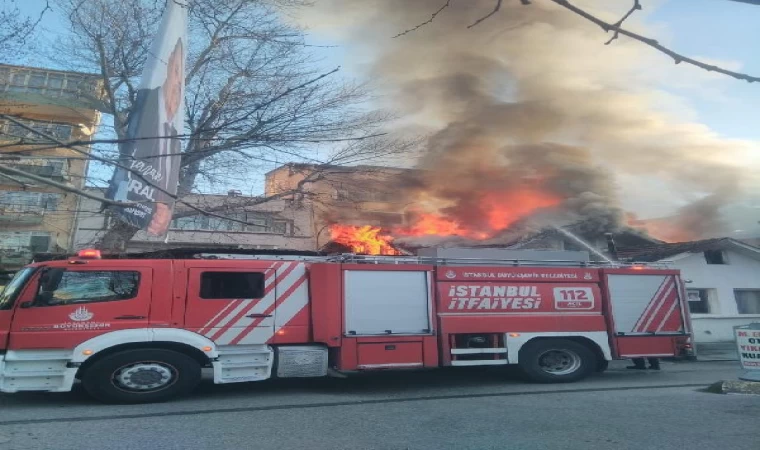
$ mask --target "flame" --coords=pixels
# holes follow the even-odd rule
[[[392,246],[393,237],[386,234],[381,234],[382,228],[368,225],[363,226],[359,226],[339,224],[334,224],[330,226],[331,239],[335,242],[350,248],[354,253],[374,255],[397,255],[402,254]]]
[[[480,195],[477,204],[473,205],[466,221],[454,219],[452,211],[412,211],[407,216],[408,225],[395,227],[390,232],[383,232],[382,228],[370,225],[361,226],[341,224],[330,225],[330,230],[332,241],[348,247],[355,253],[374,255],[398,255],[403,254],[393,247],[394,236],[437,236],[446,237],[455,236],[477,240],[490,239],[509,227],[519,220],[536,212],[541,209],[556,206],[563,200],[558,196],[533,188],[521,188],[500,192],[488,192]],[[457,216],[464,217],[461,211]]]
[[[413,224],[408,227],[399,227],[394,229],[394,233],[407,236],[453,236],[472,237],[478,239],[484,239],[488,236],[482,233],[473,233],[461,225],[456,221],[434,213],[418,213]]]
[[[556,206],[562,201],[559,197],[542,191],[529,189],[519,189],[505,192],[492,192],[482,195],[477,205],[473,208],[478,213],[476,217],[472,217],[470,223],[463,223],[444,214],[427,212],[413,213],[411,219],[411,225],[394,229],[394,234],[406,236],[457,236],[480,240],[488,239],[506,229],[519,220],[541,209]]]
[[[557,197],[541,191],[521,189],[511,191],[504,193],[491,193],[487,194],[481,203],[481,208],[486,209],[488,218],[488,223],[493,231],[500,231],[507,228],[520,219],[527,216],[540,209],[558,205],[561,201]]]

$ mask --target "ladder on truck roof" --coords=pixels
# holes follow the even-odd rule
[[[610,261],[612,262],[596,261],[559,260],[498,259],[480,258],[448,258],[417,256],[385,256],[346,254],[323,256],[279,255],[271,255],[261,254],[255,255],[215,253],[201,253],[195,256],[202,259],[227,259],[260,260],[296,261],[307,262],[327,262],[365,264],[406,264],[448,266],[495,266],[518,267],[564,267],[587,268],[622,268],[638,266],[644,266],[661,269],[672,268],[672,263],[668,261],[650,262],[643,263]]]

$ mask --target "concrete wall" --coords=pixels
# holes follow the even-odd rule
[[[249,211],[273,215],[277,220],[288,221],[286,233],[280,234],[265,232],[232,231],[184,230],[170,229],[166,237],[159,238],[151,236],[142,231],[136,234],[127,247],[127,251],[141,251],[166,247],[188,247],[241,246],[248,248],[273,249],[316,250],[316,245],[313,224],[313,212],[308,204],[297,206],[286,200],[273,200],[245,209]],[[79,249],[90,247],[106,232],[106,215],[96,212],[99,204],[91,200],[83,199],[81,209],[88,212],[81,212],[78,218],[78,224],[73,247]]]
[[[674,267],[681,270],[684,279],[693,281],[686,285],[687,289],[714,289],[714,297],[709,300],[711,310],[711,314],[692,314],[692,321],[696,343],[716,343],[733,341],[733,325],[744,325],[754,322],[760,322],[760,315],[738,314],[736,302],[734,296],[734,289],[760,289],[760,261],[731,250],[725,252],[729,264],[721,265],[712,264],[708,265],[702,253],[687,254],[674,259]]]

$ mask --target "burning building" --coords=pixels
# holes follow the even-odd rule
[[[412,29],[441,7],[438,0],[369,0],[365,2],[326,0],[310,11],[313,29],[350,36],[349,50],[363,55],[369,77],[382,80],[390,104],[402,113],[401,128],[428,135],[424,156],[408,163],[417,170],[399,170],[378,188],[362,188],[366,191],[391,194],[381,208],[333,208],[324,218],[327,229],[334,223],[378,228],[370,235],[401,245],[506,245],[555,226],[581,223],[589,235],[627,230],[623,200],[637,198],[642,206],[641,216],[652,215],[649,205],[671,208],[675,231],[646,227],[650,233],[694,239],[726,232],[726,224],[720,209],[750,190],[751,173],[742,162],[757,148],[753,143],[724,139],[701,124],[694,123],[661,107],[669,98],[662,95],[651,73],[662,65],[658,55],[623,39],[604,47],[598,28],[548,1],[523,6],[518,2],[505,2],[499,13],[473,28],[467,27],[493,9],[493,1],[452,2],[426,26],[392,39],[399,32]],[[607,2],[596,1],[590,6],[602,16],[619,17]]]
[[[573,168],[564,167],[542,176],[537,175],[537,164],[514,160],[499,167],[467,169],[460,174],[461,183],[444,183],[441,178],[451,180],[449,167],[428,167],[424,169],[408,169],[371,166],[350,167],[288,164],[269,172],[266,179],[267,195],[291,191],[305,178],[312,177],[316,180],[294,196],[310,203],[314,209],[314,227],[319,247],[327,246],[330,251],[350,251],[373,254],[403,254],[405,250],[428,246],[479,245],[504,246],[528,235],[534,234],[550,223],[562,223],[580,218],[584,209],[593,214],[594,221],[586,221],[585,228],[594,228],[600,232],[609,230],[617,225],[616,209],[603,204],[594,208],[594,202],[601,202],[598,196],[569,189],[562,177],[571,177],[574,170],[583,170],[581,161]],[[543,151],[544,158],[557,158],[561,152],[566,159],[572,150],[556,145],[541,149],[529,148],[531,152]]]

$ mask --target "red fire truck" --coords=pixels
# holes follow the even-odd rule
[[[180,258],[100,258],[99,252],[87,250],[67,259],[34,263],[19,271],[0,296],[0,391],[70,391],[77,379],[92,396],[106,402],[134,403],[160,401],[190,392],[201,380],[202,368],[212,369],[214,383],[234,383],[289,377],[316,377],[364,371],[469,366],[516,365],[531,379],[540,382],[571,382],[605,369],[609,359],[678,356],[690,347],[690,325],[679,271],[632,265],[593,266],[589,263],[476,260],[406,257],[197,254]]]

